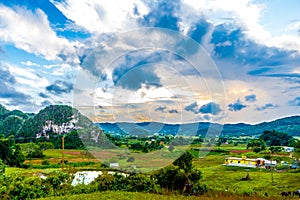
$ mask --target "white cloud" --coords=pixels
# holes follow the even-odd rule
[[[245,32],[247,36],[258,41],[263,42],[265,39],[270,37],[270,33],[266,31],[260,23],[260,18],[263,7],[262,5],[255,4],[250,1],[252,0],[233,0],[229,2],[221,0],[184,0],[183,2],[191,7],[186,7],[190,10],[196,9],[196,12],[201,13],[206,17],[212,20],[215,25],[218,24],[223,23],[229,20],[236,20],[237,23],[243,27]]]
[[[282,49],[289,50],[297,50],[300,54],[300,37],[298,36],[288,35],[284,34],[286,35],[282,35],[274,37],[273,37],[266,41],[266,44],[269,46],[277,47]]]
[[[26,62],[22,61],[21,64],[27,66],[41,66],[39,64],[32,62],[28,60]]]
[[[44,77],[41,77],[36,74],[34,70],[21,68],[16,66],[10,65],[9,64],[9,69],[11,73],[15,76],[15,78],[19,84],[20,84],[24,86],[25,84],[28,89],[28,87],[38,89],[36,88],[41,88],[45,87],[49,85],[49,81]]]
[[[298,32],[300,29],[300,21],[296,21],[296,22],[291,23],[288,25],[288,29],[291,31],[293,31]]]
[[[78,25],[83,27],[92,33],[96,34],[103,33],[120,31],[120,32],[132,29],[138,27],[136,20],[138,17],[147,13],[148,9],[141,0],[119,0],[109,1],[87,0],[67,0],[59,2],[57,1],[52,1],[53,4],[67,17],[72,20]],[[138,11],[139,15],[135,15],[134,11],[135,7]]]
[[[242,30],[248,38],[265,45],[280,48],[287,50],[295,50],[300,52],[300,37],[295,35],[288,34],[276,36],[272,35],[272,33],[267,31],[264,26],[260,21],[264,11],[266,9],[266,5],[262,4],[258,4],[257,2],[250,0],[233,0],[229,1],[219,0],[184,0],[181,13],[182,22],[179,24],[183,27],[180,28],[186,31],[186,30],[190,28],[197,20],[202,15],[209,19],[215,25],[221,24],[230,21],[234,21],[238,25],[242,27]],[[298,21],[290,24],[286,27],[282,27],[292,31],[298,31],[300,27],[300,22]]]
[[[33,11],[27,10],[22,7],[9,8],[2,5],[0,5],[0,40],[5,42],[12,43],[18,48],[37,55],[42,55],[45,59],[49,60],[53,60],[57,59],[59,54],[62,53],[70,55],[75,54],[75,51],[72,43],[70,43],[67,39],[58,37],[55,32],[51,29],[46,15],[39,9]]]

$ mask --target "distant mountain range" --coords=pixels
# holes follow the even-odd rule
[[[228,136],[255,135],[261,134],[264,130],[274,130],[286,133],[293,136],[300,136],[300,116],[296,116],[288,117],[269,122],[265,122],[254,125],[241,123],[235,124],[226,124],[223,126],[219,124],[213,124],[206,122],[183,124],[165,124],[156,122],[132,123],[121,122],[119,123],[95,123],[95,124],[86,117],[80,114],[80,112],[70,106],[62,105],[54,105],[48,106],[36,114],[28,113],[23,113],[22,111],[16,110],[10,111],[0,104],[0,134],[4,134],[5,138],[13,134],[17,138],[34,138],[42,136],[47,137],[54,134],[65,134],[73,130],[79,130],[82,132],[88,133],[89,137],[97,141],[102,132],[98,127],[99,127],[106,133],[114,134],[147,135],[151,135],[155,133],[178,135],[206,135],[209,127],[209,134],[215,135],[219,135],[222,129],[221,135],[225,137]]]
[[[209,133],[213,135],[220,135],[220,130],[222,130],[221,135],[222,137],[231,136],[236,136],[257,135],[261,134],[264,130],[275,130],[280,132],[284,132],[290,135],[295,136],[300,136],[300,116],[293,116],[275,120],[270,122],[265,122],[253,125],[244,123],[230,124],[221,125],[219,124],[212,124],[207,122],[203,122],[186,124],[165,124],[156,122],[146,123],[148,122],[140,123],[128,123],[124,122],[116,123],[96,123],[105,133],[116,134],[124,134],[137,135],[142,134],[147,135],[151,135],[155,133],[165,134],[180,135],[206,135],[209,127]]]

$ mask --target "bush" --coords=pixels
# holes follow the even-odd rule
[[[48,160],[43,160],[41,164],[44,165],[49,165],[50,163],[50,161]]]
[[[129,158],[128,156],[127,162],[134,162],[135,160],[136,159],[132,156],[130,156]]]

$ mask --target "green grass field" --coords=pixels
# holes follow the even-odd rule
[[[193,162],[195,168],[201,169],[202,175],[202,183],[206,185],[208,189],[208,193],[201,197],[188,197],[137,193],[115,192],[107,192],[81,195],[76,195],[69,197],[54,197],[45,199],[86,199],[158,199],[162,200],[167,199],[213,199],[217,198],[226,199],[259,199],[267,196],[271,199],[276,199],[281,198],[280,193],[284,191],[294,191],[300,188],[300,173],[295,173],[295,170],[284,170],[271,171],[264,169],[248,169],[236,167],[227,167],[222,165],[226,156],[239,156],[251,154],[255,157],[261,157],[262,155],[251,152],[232,153],[226,152],[220,153],[214,152],[202,157],[195,158]],[[121,166],[128,166],[133,165],[137,166],[137,171],[149,173],[158,168],[168,165],[180,155],[186,147],[179,147],[170,152],[166,149],[145,154],[141,153],[132,152],[128,155],[135,157],[135,161],[129,164],[125,159],[121,159],[121,155],[119,150],[103,150],[98,152],[107,160],[119,162]],[[61,168],[37,169],[24,169],[7,167],[6,174],[17,174],[36,175],[40,173],[47,174]],[[83,150],[66,150],[65,158],[70,162],[82,162],[82,160],[93,160],[91,157],[87,156]],[[45,151],[45,159],[59,161],[61,158],[61,150],[49,150]],[[246,150],[245,145],[234,146],[232,145],[225,146],[217,147],[218,148],[229,150]],[[89,169],[100,170],[100,162],[94,165],[86,167],[76,167],[76,170],[80,170]],[[250,180],[242,180],[249,172]],[[283,158],[290,159],[287,155]],[[40,159],[40,163],[43,159]]]
[[[205,162],[201,163],[201,161],[196,161],[196,166],[200,166],[203,176],[202,183],[206,184],[208,188],[214,191],[226,191],[237,194],[242,195],[261,196],[265,196],[266,192],[270,196],[278,197],[282,191],[294,191],[300,188],[300,173],[293,173],[293,170],[287,171],[277,171],[271,172],[265,169],[247,169],[236,167],[231,167],[221,166],[221,163],[217,163],[222,160],[217,158],[217,156],[211,159],[209,155],[207,159],[212,166],[205,165]],[[246,177],[249,172],[251,180],[242,180],[242,178]],[[273,175],[273,181],[271,180]]]
[[[198,197],[194,196],[169,195],[152,194],[144,193],[122,192],[114,192],[111,191],[107,192],[98,192],[90,194],[84,194],[68,196],[60,197],[56,197],[42,198],[38,200],[106,200],[110,199],[119,200],[210,200],[214,199],[231,200],[248,200],[269,199],[274,199],[272,198],[253,197],[243,196],[229,195],[218,193],[201,196]],[[280,199],[282,198],[277,198]]]

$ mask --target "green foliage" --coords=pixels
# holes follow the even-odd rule
[[[9,164],[10,166],[21,167],[22,167],[24,160],[25,162],[25,157],[23,153],[19,144],[16,144],[15,147],[14,151],[12,155],[12,158]]]
[[[152,175],[153,178],[160,187],[169,191],[177,191],[183,194],[194,195],[200,195],[206,192],[206,187],[201,184],[199,182],[202,177],[201,171],[199,170],[192,170],[188,172],[185,171],[177,166],[169,166],[159,170]]]
[[[20,144],[20,146],[23,152],[27,159],[28,158],[42,158],[46,156],[43,153],[43,149],[37,144],[32,142],[30,143],[26,143]]]
[[[128,156],[127,162],[134,162],[135,160],[136,159],[132,156],[130,156],[129,158]]]
[[[268,146],[288,146],[288,145],[293,143],[293,137],[285,133],[273,130],[271,131],[265,131],[260,135],[260,139],[264,141],[265,141]]]
[[[84,145],[81,140],[78,134],[78,131],[76,130],[72,130],[70,133],[66,134],[64,141],[65,143],[65,148],[68,149],[84,149]]]
[[[294,147],[295,149],[300,151],[300,140],[298,140],[294,143]]]
[[[0,115],[4,115],[5,113],[9,112],[5,107],[0,104]]]
[[[43,151],[50,149],[54,149],[55,148],[53,143],[49,142],[39,142],[37,143]]]
[[[1,133],[3,133],[5,137],[7,137],[11,135],[14,135],[22,126],[24,119],[21,118],[21,117],[13,115],[9,115],[11,116],[7,116],[4,120],[0,122],[0,127]]]
[[[254,152],[258,153],[259,152],[262,150],[264,150],[266,148],[266,144],[263,140],[259,139],[253,139],[255,140],[251,140],[247,145],[247,149],[252,148]]]
[[[12,166],[21,167],[25,159],[25,157],[19,145],[15,143],[13,136],[8,137],[10,138],[4,139],[0,139],[0,159],[6,164],[10,166]]]
[[[47,160],[43,160],[41,164],[44,165],[49,165],[50,163],[50,161],[46,159]]]
[[[109,174],[105,174],[98,177],[94,182],[98,187],[98,190],[101,191],[113,190],[114,191],[121,191],[142,192],[158,192],[159,188],[150,177],[144,174],[133,174],[126,177],[120,174],[117,173],[113,175]]]
[[[181,169],[185,171],[185,172],[189,172],[191,171],[193,166],[192,162],[193,156],[190,152],[186,152],[183,154],[177,159],[173,162],[174,165],[179,167],[179,169]]]
[[[192,143],[193,141],[189,138],[177,137],[172,140],[170,145],[177,146],[188,145]]]
[[[268,148],[270,149],[268,150],[270,150],[272,154],[277,153],[282,151],[284,149],[280,146],[272,146]]]
[[[0,158],[0,178],[4,175],[6,167],[6,166]]]
[[[294,156],[298,158],[299,160],[300,156],[300,140],[298,140],[294,143],[295,153],[294,151]]]
[[[13,135],[18,132],[21,127],[22,127],[23,123],[29,116],[21,111],[17,110],[10,111],[5,108],[4,106],[0,105],[0,133],[7,137],[11,135]]]

